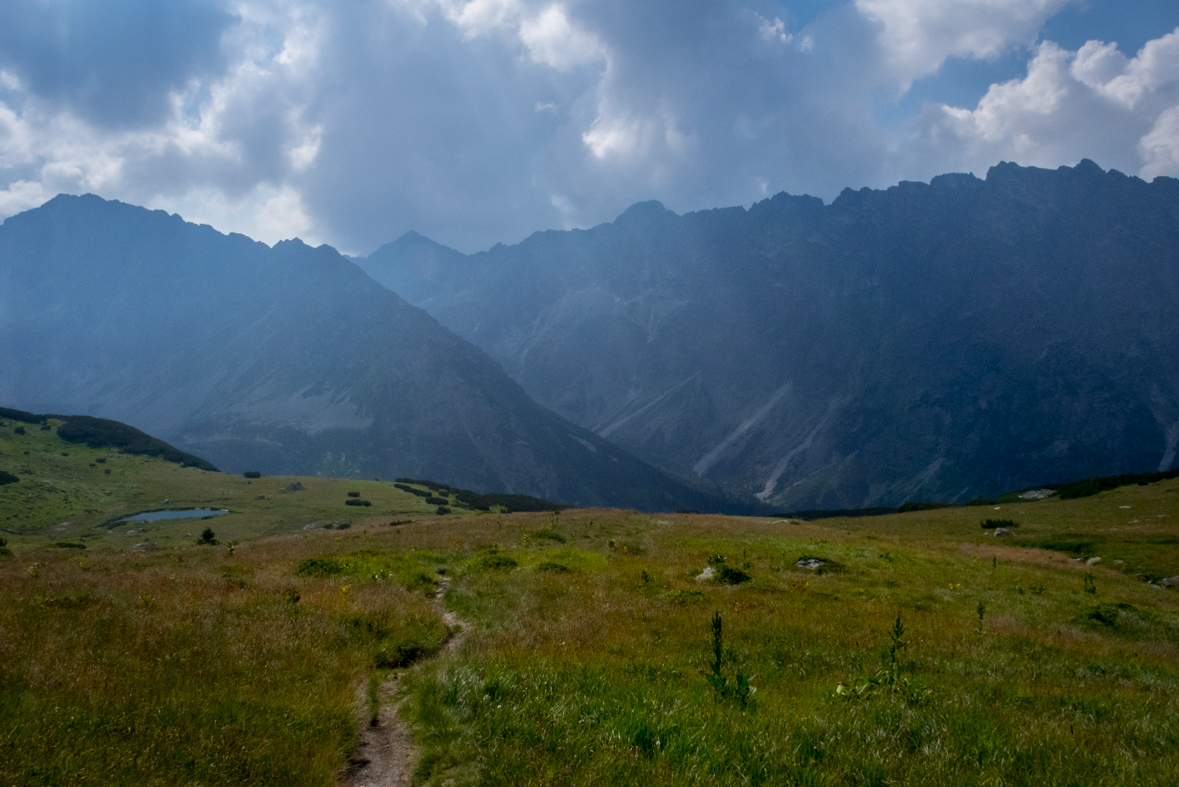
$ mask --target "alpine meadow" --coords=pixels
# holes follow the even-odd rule
[[[0,787],[1172,787],[1179,784],[1179,4],[1172,0],[492,0],[4,0],[0,5]]]

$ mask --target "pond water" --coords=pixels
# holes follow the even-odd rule
[[[122,518],[118,522],[144,521],[148,522],[169,519],[194,518],[201,518],[221,515],[229,513],[228,509],[195,508],[197,509],[167,510],[148,512]]]

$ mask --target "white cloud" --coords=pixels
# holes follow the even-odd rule
[[[46,192],[41,182],[20,180],[9,184],[6,189],[0,190],[0,220],[32,208],[37,207],[52,198],[54,194]]]
[[[533,63],[542,64],[562,71],[578,66],[607,59],[607,53],[600,40],[592,34],[578,28],[570,20],[566,7],[561,3],[553,3],[540,7],[522,0],[437,0],[444,17],[456,26],[467,39],[503,35],[516,40],[524,47]]]
[[[296,190],[288,186],[280,189],[278,193],[266,200],[254,213],[254,222],[258,233],[255,237],[272,244],[278,240],[300,237],[313,243],[316,242],[308,236],[313,226],[304,206],[301,194]]]
[[[1179,176],[1179,106],[1167,110],[1160,115],[1150,132],[1141,139],[1139,146],[1140,153],[1145,163],[1139,173],[1145,178],[1152,178],[1160,175]]]
[[[0,75],[0,186],[9,183],[0,204],[0,218],[44,201],[59,192],[94,192],[106,197],[163,208],[172,203],[193,206],[198,199],[220,207],[244,204],[243,199],[264,184],[280,183],[311,168],[318,156],[322,127],[308,118],[308,91],[319,63],[321,19],[309,8],[282,2],[241,3],[237,9],[240,22],[223,35],[222,46],[229,55],[224,71],[211,77],[193,78],[169,93],[164,117],[154,126],[97,125],[76,114],[68,103],[46,101],[6,71]],[[296,227],[310,229],[309,221],[279,221],[278,214],[298,215],[289,199],[275,203],[269,212],[240,221],[217,211],[219,226],[237,230],[240,224],[270,234]]]
[[[758,15],[759,25],[758,31],[760,36],[763,40],[771,42],[776,41],[783,43],[789,43],[793,40],[793,35],[786,33],[785,23],[781,18],[776,17],[771,21]]]
[[[924,155],[943,170],[954,166],[978,172],[1002,159],[1040,166],[1056,166],[1086,158],[1149,178],[1160,174],[1179,175],[1179,31],[1148,42],[1135,58],[1128,58],[1111,43],[1089,41],[1074,53],[1048,41],[1038,47],[1024,77],[992,86],[974,109],[936,105],[927,111],[909,148],[914,157]]]
[[[1128,59],[1116,49],[1116,44],[1088,41],[1077,53],[1071,72],[1074,78],[1109,99],[1132,109],[1146,96],[1154,93],[1164,86],[1179,84],[1179,30],[1148,42],[1135,59]]]
[[[607,59],[605,50],[596,37],[573,27],[561,5],[554,4],[547,7],[536,16],[522,21],[519,28],[519,35],[534,62],[548,65],[559,70],[566,70],[573,67]]]
[[[906,88],[911,81],[937,71],[947,57],[986,58],[997,56],[1012,44],[1031,44],[1045,22],[1071,0],[855,0],[856,9],[880,26],[879,40],[888,63]]]

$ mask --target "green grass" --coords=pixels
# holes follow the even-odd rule
[[[309,549],[333,550],[340,545],[325,535],[248,544],[234,551],[192,546],[164,554],[95,554],[40,550],[0,559],[0,783],[30,785],[202,784],[207,785],[332,785],[355,739],[354,686],[376,666],[391,666],[390,652],[433,653],[445,639],[445,627],[421,589],[386,581],[298,576],[292,569]]]
[[[1146,580],[1179,575],[1179,480],[1123,487],[1082,499],[1008,503],[816,522],[589,510],[437,517],[415,496],[381,482],[303,478],[304,493],[281,493],[293,479],[243,479],[107,452],[106,463],[37,429],[16,436],[0,428],[0,461],[22,480],[0,488],[9,554],[0,554],[0,784],[336,784],[375,699],[362,688],[391,670],[410,666],[404,711],[421,748],[416,784],[551,785],[812,784],[817,785],[1172,784],[1179,774],[1179,591],[1153,589]],[[231,517],[166,524],[150,531],[156,549],[133,549],[122,528],[95,528],[120,512],[159,507],[229,506]],[[463,645],[438,655],[447,635],[435,598],[443,573],[451,580],[444,604],[464,619]],[[748,582],[696,581],[709,564],[742,571]],[[978,526],[982,517],[1015,519],[1021,526],[1004,540]],[[348,490],[373,501],[373,516],[345,507]],[[106,465],[121,473],[119,491],[92,476]],[[206,524],[216,529],[219,547],[192,543]],[[715,660],[713,616],[723,619],[721,660]],[[820,572],[795,567],[803,556],[827,561]],[[81,498],[99,489],[100,506]]]
[[[111,448],[95,449],[65,441],[56,435],[57,420],[51,432],[25,424],[25,434],[16,434],[17,422],[7,421],[0,429],[0,470],[19,476],[20,482],[0,485],[0,529],[13,548],[42,545],[54,541],[78,541],[92,548],[129,549],[146,542],[164,549],[193,541],[209,525],[222,543],[337,526],[376,528],[401,519],[436,518],[435,507],[387,482],[311,477],[270,476],[256,479],[186,467],[146,456],[127,455]],[[200,507],[228,508],[232,513],[203,522],[196,519],[162,520],[152,523],[115,523],[122,516],[153,510]],[[358,492],[373,505],[365,507],[346,506],[349,491]],[[459,507],[452,507],[455,516],[472,515]],[[302,483],[303,491],[287,491],[294,482]]]

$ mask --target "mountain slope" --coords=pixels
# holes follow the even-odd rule
[[[637,204],[612,223],[584,231],[538,233],[520,244],[466,257],[416,239],[384,247],[360,263],[374,278],[420,305],[459,335],[481,346],[539,402],[648,460],[792,508],[892,505],[919,499],[964,500],[1057,479],[1165,469],[1175,464],[1179,414],[1179,181],[1161,177],[1149,184],[1087,163],[1051,171],[1000,164],[983,179],[953,174],[879,191],[845,191],[834,203],[782,194],[753,206],[676,215],[656,203]]]
[[[93,197],[58,197],[41,207],[6,220],[0,231],[0,400],[35,411],[88,413],[127,422],[230,471],[369,477],[428,477],[479,490],[531,494],[568,503],[649,508],[714,507],[715,499],[680,485],[611,444],[536,405],[487,356],[381,286],[332,249],[288,241],[271,248],[239,235],[227,236],[169,215]]]

